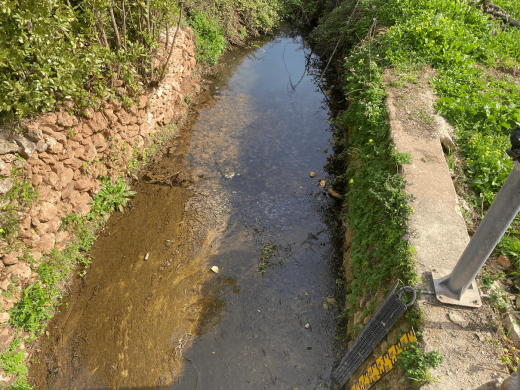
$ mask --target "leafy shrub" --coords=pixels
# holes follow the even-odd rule
[[[397,356],[397,362],[399,366],[405,373],[406,378],[414,382],[414,384],[418,387],[428,382],[435,382],[436,380],[429,372],[429,367],[438,367],[438,365],[444,361],[443,356],[436,350],[424,354],[416,343],[408,343],[403,346],[404,350]]]
[[[102,180],[103,187],[93,199],[94,204],[89,215],[92,216],[100,213],[104,215],[109,215],[112,211],[117,210],[124,213],[124,208],[132,196],[135,195],[135,191],[131,190],[129,185],[121,178],[118,178],[115,184],[109,179]]]
[[[28,370],[24,363],[24,351],[13,352],[20,347],[20,339],[16,338],[9,346],[4,353],[0,354],[0,367],[8,374],[26,374]]]
[[[215,64],[220,56],[225,50],[227,46],[227,41],[223,34],[223,29],[218,26],[217,22],[208,15],[203,13],[197,13],[192,16],[191,23],[195,30],[196,42],[196,52],[197,60]]]
[[[36,332],[41,333],[44,327],[43,321],[44,321],[52,317],[51,307],[50,302],[51,300],[47,292],[40,283],[37,282],[25,288],[22,299],[16,303],[14,307],[9,311],[13,325],[32,333]]]

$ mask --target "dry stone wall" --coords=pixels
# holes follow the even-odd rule
[[[25,123],[21,134],[10,134],[6,131],[0,131],[0,196],[8,192],[14,182],[10,177],[13,166],[23,167],[30,179],[33,186],[38,188],[39,202],[34,202],[26,214],[19,216],[21,221],[21,241],[15,251],[4,242],[0,242],[0,289],[6,291],[14,278],[20,280],[12,298],[1,297],[0,311],[9,310],[20,296],[22,286],[35,280],[35,270],[44,255],[48,254],[55,246],[61,251],[71,239],[67,231],[59,231],[63,218],[73,212],[84,216],[90,211],[92,198],[101,188],[99,177],[110,176],[114,178],[127,171],[129,162],[136,150],[140,150],[154,141],[150,134],[155,132],[158,126],[165,125],[184,115],[187,109],[184,99],[187,94],[197,89],[193,77],[196,64],[193,36],[187,27],[177,35],[174,52],[164,80],[156,89],[139,97],[135,103],[126,108],[116,99],[101,101],[97,110],[85,110],[81,116],[71,115],[73,102],[65,102],[60,111],[45,114]],[[22,259],[22,253],[28,247],[35,261],[32,267]],[[115,88],[121,95],[126,92],[120,80]],[[10,319],[6,312],[0,316],[0,324]]]

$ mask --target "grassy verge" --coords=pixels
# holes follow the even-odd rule
[[[473,211],[466,217],[468,223],[478,223],[506,179],[513,164],[504,152],[509,145],[509,135],[520,118],[520,45],[520,30],[501,21],[492,19],[479,8],[461,0],[346,0],[338,2],[306,0],[290,1],[295,20],[316,25],[311,34],[312,43],[325,58],[332,57],[331,64],[344,76],[342,86],[349,103],[348,109],[337,118],[336,143],[345,147],[343,158],[348,168],[346,174],[347,190],[345,218],[353,231],[347,282],[347,316],[362,325],[350,327],[348,337],[354,337],[362,326],[363,319],[371,314],[378,294],[396,277],[413,286],[416,279],[413,264],[413,250],[403,238],[409,213],[413,212],[403,191],[403,179],[397,172],[397,166],[406,161],[406,157],[395,154],[390,143],[382,72],[387,67],[414,69],[418,64],[426,64],[437,70],[437,76],[430,82],[440,97],[435,108],[455,127],[458,151],[451,151],[447,157],[451,169],[458,172],[458,191]],[[520,292],[520,221],[518,217],[497,247],[496,254],[507,255],[513,264],[505,276],[515,280],[514,291]],[[520,15],[520,4],[511,0],[498,0],[494,2],[516,18]],[[412,322],[420,321],[420,312],[408,318]]]

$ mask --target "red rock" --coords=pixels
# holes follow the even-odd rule
[[[105,138],[102,133],[96,133],[92,138],[92,140],[97,150],[101,151],[106,149],[107,147],[107,142]]]
[[[47,152],[51,154],[57,154],[63,150],[63,146],[61,143],[57,142],[57,140],[50,136],[45,136],[45,141],[48,145]]]
[[[79,148],[81,145],[80,143],[71,139],[68,139],[67,142],[67,147],[71,149],[71,150],[75,150]]]
[[[83,216],[86,216],[90,211],[92,207],[92,205],[90,204],[83,204],[85,205],[80,205],[76,210],[77,213]]]
[[[80,170],[75,170],[74,172],[74,176],[73,180],[79,180],[82,176],[82,171]]]
[[[54,246],[55,242],[55,235],[50,233],[46,233],[48,234],[43,234],[40,238],[40,239],[35,242],[34,241],[33,247],[37,249],[43,253],[43,254],[47,254],[50,253]]]
[[[22,255],[22,253],[18,251],[12,251],[3,255],[2,260],[2,261],[5,266],[13,265],[17,263],[18,263],[19,259]]]
[[[127,112],[123,109],[121,109],[117,114],[118,119],[119,117],[119,122],[123,125],[129,124],[128,123],[129,121],[129,117]]]
[[[511,267],[512,264],[509,258],[503,255],[502,255],[497,259],[497,263],[501,266],[506,269]]]
[[[82,128],[81,133],[84,138],[92,136],[93,132],[89,125],[87,123],[83,123],[83,124]]]
[[[76,157],[78,158],[85,161],[90,161],[96,158],[97,153],[96,149],[92,143],[91,145],[87,145],[85,148],[85,151],[82,157],[78,156]]]
[[[60,175],[59,173],[59,178],[61,183],[61,187],[62,189],[69,185],[69,184],[73,179],[74,175],[74,171],[70,168],[64,168]]]
[[[44,185],[40,185],[39,190],[40,199],[41,201],[50,203],[55,205],[57,204],[59,200],[59,196],[57,192],[51,189],[53,188]]]
[[[117,123],[118,119],[119,118],[115,115],[113,110],[111,109],[106,109],[104,112],[104,113],[106,117],[112,125],[112,123]]]
[[[126,124],[125,126],[118,123],[117,125],[113,126],[113,129],[116,133],[121,134],[126,134],[127,129],[126,128]]]
[[[37,174],[33,174],[31,178],[31,184],[35,187],[41,184],[42,180],[42,176],[41,176]]]
[[[53,113],[48,113],[38,118],[38,122],[41,124],[45,124],[46,125],[50,124],[52,125],[56,124],[57,119],[57,115]]]
[[[42,202],[37,217],[40,222],[47,222],[56,216],[58,210],[57,210],[56,206],[51,203],[47,202]]]
[[[5,323],[9,321],[10,319],[10,314],[6,312],[2,312],[1,314],[0,312],[0,323]]]
[[[82,111],[83,116],[87,118],[88,119],[92,119],[93,117],[93,113],[94,111],[92,109],[88,108]]]
[[[99,112],[95,112],[92,119],[88,121],[88,124],[90,128],[91,128],[93,132],[99,132],[106,128],[108,125],[108,123],[104,116]]]
[[[64,134],[56,132],[55,132],[49,136],[52,136],[57,141],[64,146],[68,145],[67,144],[67,138]]]
[[[40,166],[45,164],[43,161],[38,158],[38,154],[36,153],[34,153],[30,158],[26,160],[29,165],[34,166]]]
[[[144,108],[147,106],[148,98],[146,95],[141,95],[138,100],[139,104],[139,108],[143,109]]]
[[[164,124],[170,124],[174,116],[174,113],[172,109],[171,108],[167,108],[167,109],[164,116],[163,120]]]
[[[122,104],[120,100],[113,100],[111,103],[111,108],[112,108],[114,112],[118,112],[122,108]]]
[[[52,171],[59,175],[62,173],[65,168],[64,164],[62,162],[58,162],[52,167]]]
[[[2,165],[0,168],[0,175],[5,176],[10,176],[10,173],[11,175],[13,165],[12,164],[4,163],[2,160]]]
[[[46,223],[42,223],[39,227],[42,233],[53,233],[57,232],[60,227],[62,223],[62,221],[60,217],[56,216],[50,220]]]
[[[60,129],[56,126],[52,126],[44,125],[45,126],[41,126],[40,130],[41,130],[43,135],[46,136],[44,135],[54,136],[54,134],[58,134],[58,130]]]
[[[0,279],[0,289],[4,290],[2,291],[7,291],[7,289],[11,283],[9,276],[6,275]]]
[[[71,195],[70,196],[69,200],[75,211],[76,210],[77,210],[91,201],[91,197],[86,192],[80,193],[77,191],[73,191]]]
[[[134,116],[138,114],[138,106],[136,106],[136,105],[132,103],[129,108],[128,110],[129,114],[134,115]]]
[[[127,126],[126,135],[131,138],[132,138],[138,135],[140,131],[140,129],[138,125],[134,124],[132,125]]]
[[[74,122],[73,117],[67,112],[59,112],[57,115],[57,124],[65,127],[69,127],[73,126]]]
[[[74,153],[74,158],[76,159],[80,159],[84,158],[85,153],[85,149],[86,150],[84,146],[81,146],[75,150]]]
[[[59,180],[59,179],[58,175],[54,172],[49,172],[43,179],[44,182],[49,185],[54,187]],[[41,193],[40,196],[41,198]]]
[[[70,138],[69,139],[79,143],[83,140],[83,135],[79,132],[74,132],[74,136]]]
[[[66,187],[62,188],[61,195],[61,199],[65,199],[69,198],[75,186],[75,182],[73,181],[71,181]]]
[[[75,190],[82,192],[87,191],[94,186],[91,180],[89,179],[80,179],[75,182]]]
[[[61,243],[65,241],[69,238],[70,234],[66,231],[61,231],[56,234],[55,243],[56,241],[56,245],[57,244]]]
[[[29,266],[26,262],[20,262],[16,264],[6,268],[7,273],[15,277],[23,278],[27,278],[31,276],[31,270]]]
[[[25,230],[30,229],[31,225],[31,216],[29,215],[27,215],[21,220],[20,227]]]
[[[40,152],[38,156],[40,160],[42,160],[45,164],[49,164],[51,165],[56,164],[57,160],[56,161],[55,157],[50,155],[45,152],[41,153]]]
[[[133,116],[129,116],[128,124],[131,125],[136,124],[138,121],[138,117],[135,115],[131,115]]]

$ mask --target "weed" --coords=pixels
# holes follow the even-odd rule
[[[190,94],[186,94],[183,99],[184,105],[189,105],[191,103],[192,95]]]
[[[218,25],[216,20],[211,16],[209,14],[200,12],[201,13],[195,13],[191,18],[191,25],[195,28],[196,42],[196,56],[199,61],[216,64],[217,60],[227,47],[227,41],[224,36],[223,29]]]
[[[14,374],[19,375],[27,373],[27,368],[24,362],[24,351],[16,351],[20,346],[21,341],[19,337],[16,337],[6,350],[5,352],[0,355],[0,367],[8,374]]]
[[[410,153],[404,153],[396,152],[395,155],[396,160],[397,164],[401,165],[404,164],[411,164],[413,160],[412,161],[412,157]]]
[[[124,208],[132,196],[135,195],[135,191],[131,190],[129,185],[121,178],[118,178],[114,184],[111,179],[103,179],[102,181],[103,187],[93,199],[93,206],[88,215],[90,219],[94,215],[98,214],[107,215],[116,210],[120,212],[124,212]]]
[[[43,322],[44,321],[52,317],[52,307],[50,304],[51,299],[46,289],[39,283],[37,282],[25,288],[22,299],[16,303],[14,307],[9,312],[11,316],[11,320],[14,325],[26,331],[33,333],[37,332],[40,333],[45,326]]]
[[[484,286],[488,288],[490,288],[493,283],[495,279],[493,276],[485,271],[483,271],[481,277],[481,281]]]
[[[432,352],[424,353],[416,343],[408,343],[404,345],[404,349],[397,357],[397,362],[399,366],[404,372],[407,379],[412,381],[417,388],[428,382],[437,382],[437,379],[431,376],[429,372],[429,367],[439,367],[437,366],[445,360],[436,349]]]

